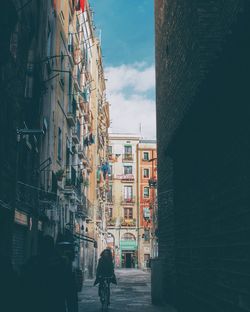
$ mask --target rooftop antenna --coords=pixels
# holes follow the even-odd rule
[[[142,137],[142,123],[139,123],[139,129],[140,137]]]

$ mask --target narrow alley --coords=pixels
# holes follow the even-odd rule
[[[133,312],[137,311],[152,312],[175,312],[175,310],[169,307],[157,307],[151,305],[150,273],[139,270],[133,269],[122,269],[116,271],[118,285],[111,285],[111,304],[109,310],[111,312],[116,312],[121,310],[121,307],[123,312]],[[87,280],[84,284],[81,294],[79,296],[79,312],[93,312],[100,311],[101,307],[100,302],[98,296],[98,290],[97,286],[93,287],[93,280]]]
[[[103,285],[101,293],[103,308],[107,306],[109,297],[107,284],[116,274],[118,285],[111,285],[110,312],[250,312],[250,53],[250,0],[8,0],[1,1],[0,22],[0,312],[96,312],[102,310],[97,286],[93,286],[95,275]]]

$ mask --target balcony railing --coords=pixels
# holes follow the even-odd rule
[[[121,199],[121,204],[124,205],[130,205],[135,203],[135,196],[132,196],[127,198],[123,197]]]
[[[73,166],[71,166],[67,168],[67,174],[65,184],[67,186],[75,186],[76,184],[76,171]]]
[[[131,153],[125,153],[127,154],[123,154],[123,159],[122,157],[123,161],[127,161],[125,162],[129,161],[133,161],[134,157],[132,156],[135,156]]]
[[[125,174],[121,176],[121,180],[124,182],[129,181],[134,181],[135,179],[134,175],[132,174]]]
[[[107,221],[107,225],[110,226],[114,227],[116,224],[116,218],[109,218]]]
[[[70,126],[73,127],[76,125],[76,103],[75,99],[73,99],[71,104],[69,105],[69,109],[67,115],[67,120]]]
[[[124,218],[123,220],[122,218],[121,225],[124,226],[136,226],[136,219],[130,218]]]
[[[81,187],[81,180],[78,176],[77,178],[77,173],[73,166],[69,167],[68,166],[67,172],[68,170],[64,188],[66,193],[71,194],[69,193],[74,193],[78,196],[79,200],[81,196],[82,196]]]
[[[73,129],[72,134],[72,139],[75,144],[79,144],[80,142],[80,124],[79,120],[77,120],[77,124],[75,128]]]
[[[84,147],[81,145],[79,145],[78,148],[78,155],[80,159],[86,159],[87,161],[87,156],[86,156]]]
[[[155,178],[150,178],[148,181],[149,187],[152,188],[157,188],[157,179]]]

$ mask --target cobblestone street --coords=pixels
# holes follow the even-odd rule
[[[118,285],[111,285],[111,305],[109,309],[110,312],[122,311],[123,312],[137,312],[141,311],[146,312],[172,312],[176,311],[169,307],[155,307],[151,305],[150,284],[150,274],[141,270],[127,269],[117,270],[116,274],[118,282]],[[95,312],[101,310],[98,296],[97,292],[98,290],[97,286],[93,287],[93,280],[88,280],[84,282],[83,290],[79,296],[79,302],[80,312]]]

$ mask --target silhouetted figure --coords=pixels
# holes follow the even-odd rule
[[[100,291],[103,279],[103,278],[107,277],[110,278],[110,282],[116,284],[117,284],[116,277],[114,271],[114,267],[112,255],[111,250],[107,248],[108,249],[103,250],[103,251],[99,260],[98,263],[96,275],[96,279],[95,280],[94,285],[97,285],[99,282],[99,286],[98,293],[100,297]],[[108,288],[108,304],[110,304],[110,288]]]
[[[114,266],[113,261],[112,254],[110,249],[106,249],[102,251],[100,258],[98,262],[97,270],[96,275],[96,279],[94,285],[98,284],[99,283],[101,278],[104,277],[110,277],[112,278],[112,282],[116,284],[116,279],[114,271]]]
[[[21,276],[21,280],[23,287],[23,311],[28,312],[76,312],[79,310],[71,303],[70,289],[72,281],[65,262],[55,251],[53,238],[49,236],[44,236],[41,241],[40,250],[39,255],[30,259],[25,265]]]
[[[77,312],[78,310],[78,298],[77,279],[75,271],[73,271],[73,268],[72,263],[75,257],[75,254],[73,242],[66,241],[62,236],[62,240],[57,242],[56,247],[57,252],[63,260],[64,261],[65,269],[65,273],[67,277],[67,300],[68,306],[71,308],[67,311]]]

